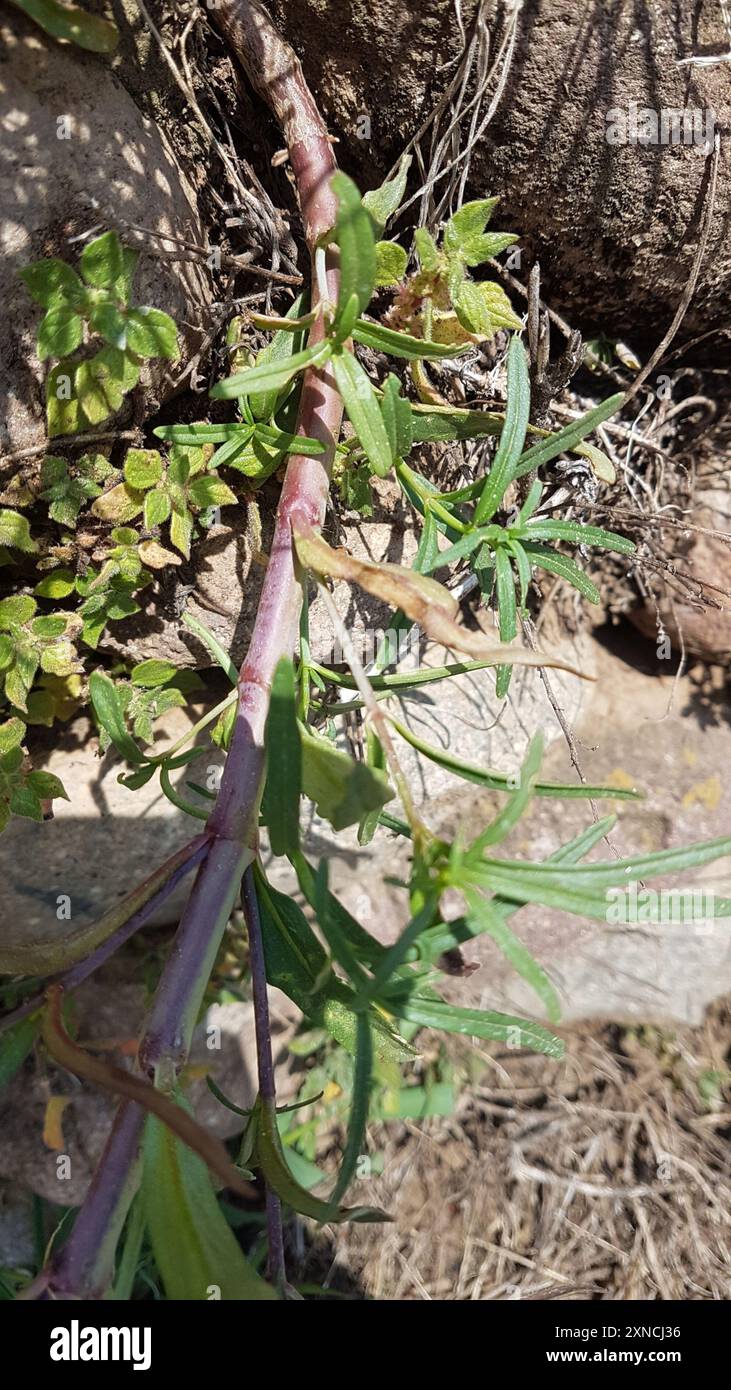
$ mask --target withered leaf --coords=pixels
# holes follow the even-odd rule
[[[366,591],[404,613],[421,627],[428,637],[446,647],[458,650],[476,659],[499,665],[521,665],[559,668],[587,679],[594,679],[561,656],[496,643],[484,633],[469,630],[457,621],[459,610],[458,602],[443,585],[431,577],[392,563],[376,563],[355,558],[342,548],[333,548],[313,529],[294,531],[294,544],[300,564],[321,576],[337,578],[356,583]]]

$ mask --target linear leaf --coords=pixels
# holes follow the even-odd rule
[[[328,915],[336,920],[341,932],[350,942],[359,958],[372,967],[381,959],[387,949],[361,925],[325,885]],[[299,886],[311,908],[316,912],[315,876],[310,865],[301,852],[291,856],[291,861],[297,875]]]
[[[105,731],[116,749],[129,763],[138,766],[146,761],[140,750],[127,730],[121,699],[112,679],[101,670],[92,671],[89,681],[89,693],[93,709],[99,723]]]
[[[468,856],[479,855],[490,845],[500,843],[514,827],[523,814],[535,790],[543,753],[543,740],[541,734],[536,734],[532,740],[521,768],[517,786],[508,802],[490,824],[470,847]]]
[[[498,509],[508,485],[515,475],[518,462],[525,440],[530,410],[530,386],[526,354],[520,338],[514,335],[511,339],[507,361],[507,393],[505,421],[493,464],[477,504],[474,518],[477,525],[490,520]]]
[[[350,989],[337,979],[329,967],[326,953],[301,910],[291,897],[280,893],[268,884],[260,868],[255,867],[257,897],[262,921],[267,977],[270,984],[281,989],[316,1027],[324,1027],[351,1055],[355,1053],[357,1040],[357,1015],[354,1007],[355,997]],[[413,1051],[380,1013],[371,1015],[373,1043],[376,1055],[382,1061],[402,1063],[413,1056]]]
[[[521,539],[530,540],[565,540],[577,545],[594,546],[624,554],[632,554],[636,548],[634,542],[624,536],[595,527],[569,521],[532,519],[522,528]]]
[[[287,1205],[297,1212],[322,1223],[340,1223],[344,1221],[365,1222],[378,1222],[391,1220],[386,1214],[378,1209],[367,1207],[343,1208],[318,1198],[301,1186],[294,1178],[283,1151],[275,1114],[270,1107],[258,1101],[255,1156],[268,1184]]]
[[[494,910],[491,901],[479,893],[466,889],[464,894],[468,909],[468,923],[470,917],[476,918],[480,929],[491,937],[518,974],[529,984],[544,1004],[550,1022],[557,1023],[561,1015],[560,1001],[553,985],[544,970],[508,925],[500,913]]]
[[[419,752],[438,765],[469,781],[493,790],[511,791],[511,775],[492,769],[483,769],[459,759],[445,750],[426,743],[409,728],[393,716],[389,715],[390,722],[397,732]],[[539,796],[581,799],[587,798],[600,799],[638,799],[642,794],[633,789],[615,788],[610,786],[560,783],[537,781],[535,785],[535,794]]]
[[[278,663],[273,677],[269,710],[266,722],[265,739],[267,772],[262,814],[268,827],[272,851],[276,856],[296,853],[299,847],[299,812],[302,781],[302,749],[297,720],[295,671],[291,657],[282,657]]]
[[[579,420],[574,422],[529,448],[521,457],[514,475],[518,478],[550,461],[561,453],[572,449],[574,445],[580,442],[600,424],[619,410],[624,400],[624,393],[616,393],[601,404],[590,411]]]
[[[299,373],[310,367],[323,365],[328,359],[331,353],[331,345],[327,342],[320,342],[288,357],[283,362],[273,362],[238,372],[216,384],[209,393],[213,399],[228,399],[253,395],[267,391],[278,391]]]
[[[369,320],[359,318],[353,328],[353,338],[358,342],[374,350],[409,360],[451,358],[460,356],[469,345],[441,344],[416,337]]]
[[[414,442],[447,441],[499,435],[504,425],[504,415],[493,412],[424,405],[412,403],[413,435]],[[478,480],[476,491],[482,487],[482,480]]]
[[[339,206],[333,237],[340,249],[340,275],[339,308],[341,312],[349,305],[352,295],[356,297],[360,312],[366,308],[373,294],[376,272],[375,240],[371,216],[363,206],[359,192],[353,181],[341,171],[331,178],[331,186],[338,199]]]
[[[351,352],[345,350],[334,355],[332,361],[335,378],[349,418],[372,468],[380,477],[385,477],[391,469],[394,460],[390,449],[388,436],[374,388],[367,374]]]
[[[257,367],[279,363],[284,363],[303,350],[305,337],[301,328],[297,328],[292,332],[284,328],[276,331],[268,344],[257,354],[256,363]],[[252,394],[249,402],[253,419],[257,421],[266,421],[273,415],[276,409],[281,387],[275,387],[268,390]],[[290,306],[285,316],[286,320],[299,320],[305,303],[305,295],[298,295]]]
[[[359,1159],[365,1150],[373,1060],[373,1050],[370,1022],[367,1013],[359,1013],[357,1019],[356,1055],[346,1144],[338,1176],[329,1201],[329,1205],[338,1205],[348,1188],[357,1168]]]
[[[412,995],[404,1001],[390,1000],[389,1006],[398,1017],[415,1024],[453,1033],[506,1043],[512,1047],[529,1049],[556,1058],[563,1057],[565,1049],[563,1042],[548,1030],[535,1023],[496,1012],[489,1012],[457,1007],[442,1000],[434,1000]]]
[[[168,1299],[207,1301],[216,1289],[220,1298],[227,1301],[276,1299],[276,1291],[263,1281],[249,1264],[219,1206],[205,1163],[185,1146],[154,1116],[149,1116],[145,1126],[142,1192],[146,1222],[155,1258]]]
[[[482,544],[489,528],[478,528],[468,532],[446,550],[437,553],[428,569],[421,570],[425,573],[430,573],[435,570],[451,564],[460,559],[470,554]]]
[[[581,568],[571,558],[560,553],[547,546],[525,542],[522,543],[531,563],[543,569],[556,574],[570,583],[585,597],[591,602],[597,605],[600,601],[600,592]]]
[[[359,961],[347,934],[341,930],[339,916],[330,910],[331,896],[328,889],[327,860],[321,860],[314,881],[314,908],[318,924],[329,947],[333,958],[341,967],[355,988],[360,990],[367,986],[368,978]]]

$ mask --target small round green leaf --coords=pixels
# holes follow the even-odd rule
[[[130,449],[127,453],[124,465],[124,473],[125,481],[133,488],[143,490],[154,487],[160,480],[163,474],[163,466],[161,457],[158,450]]]

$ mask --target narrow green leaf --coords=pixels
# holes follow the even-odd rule
[[[371,967],[381,959],[387,949],[358,922],[324,884],[318,887],[318,892],[325,896],[327,916],[336,921],[340,931],[352,945],[359,959]],[[296,873],[301,891],[312,909],[317,912],[316,882],[314,872],[302,853],[298,852],[290,858]],[[322,908],[322,896],[320,902]]]
[[[156,438],[183,446],[187,445],[198,446],[208,443],[218,444],[235,439],[243,439],[245,443],[252,435],[252,425],[235,422],[221,423],[195,422],[190,424],[176,424],[156,427],[153,432]]]
[[[255,429],[255,436],[262,441],[281,452],[301,454],[305,456],[317,456],[325,452],[326,446],[321,440],[283,430],[277,427],[258,424]]]
[[[411,403],[400,394],[400,383],[397,377],[391,373],[384,384],[381,400],[381,410],[393,458],[404,459],[410,451],[412,443],[411,412]]]
[[[268,344],[257,354],[256,367],[286,362],[305,348],[305,334],[301,328],[291,332],[284,329],[278,329]],[[249,400],[252,416],[255,421],[267,421],[275,412],[282,387],[276,387],[252,394]],[[285,319],[296,320],[300,318],[306,306],[306,297],[302,294],[297,296],[285,314]]]
[[[276,856],[295,854],[299,848],[299,814],[302,778],[302,751],[297,719],[296,693],[297,687],[293,662],[288,656],[279,660],[273,677],[270,705],[266,723],[265,740],[267,770],[266,783],[262,813],[269,830],[271,849]]]
[[[366,1207],[343,1208],[317,1198],[300,1185],[294,1178],[283,1151],[275,1114],[260,1100],[257,1111],[256,1157],[268,1184],[281,1200],[295,1211],[322,1223],[340,1223],[344,1221],[365,1222],[379,1222],[391,1220],[388,1216],[377,1209]]]
[[[438,912],[438,899],[430,896],[420,910],[413,916],[396,941],[384,954],[375,971],[373,978],[362,998],[371,1000],[378,997],[391,978],[404,962],[410,949],[422,933],[433,926]]]
[[[440,254],[435,240],[426,228],[418,227],[414,234],[414,243],[420,265],[423,270],[431,272],[438,268],[440,260]]]
[[[338,199],[338,215],[332,237],[340,247],[340,276],[339,311],[349,305],[352,296],[356,296],[360,312],[366,308],[373,294],[376,270],[375,241],[371,217],[361,201],[360,193],[351,179],[340,171],[331,178],[331,186]]]
[[[535,791],[543,754],[543,740],[541,735],[537,733],[531,741],[511,798],[489,825],[469,847],[469,858],[479,857],[488,846],[502,842],[515,826],[524,813]]]
[[[531,564],[558,575],[573,585],[582,595],[595,604],[600,603],[600,592],[584,572],[572,559],[546,546],[522,542]]]
[[[474,519],[476,526],[492,519],[502,500],[507,487],[513,478],[525,439],[530,411],[530,387],[526,354],[520,339],[516,335],[511,339],[507,362],[507,396],[505,421],[493,464],[476,507]]]
[[[371,466],[379,476],[385,477],[392,467],[393,461],[385,426],[374,388],[367,374],[351,353],[344,350],[333,355],[332,364],[336,382],[344,403],[346,411]]]
[[[26,13],[46,32],[55,38],[71,42],[85,50],[97,53],[108,54],[114,51],[118,43],[119,33],[115,25],[97,15],[89,13],[80,7],[55,0],[11,0],[15,5]]]
[[[519,541],[511,539],[508,548],[518,573],[520,592],[520,609],[524,610],[528,592],[532,578],[531,566],[526,553]]]
[[[493,790],[512,791],[512,779],[510,775],[491,769],[483,769],[460,760],[443,749],[435,747],[423,741],[410,728],[389,714],[390,722],[397,732],[421,754],[445,769],[466,780]],[[641,794],[635,790],[616,788],[609,786],[579,784],[565,784],[548,782],[536,782],[535,792],[537,796],[579,799],[638,799]]]
[[[498,546],[493,553],[494,557],[500,640],[506,643],[513,641],[517,634],[517,610],[514,579],[509,556],[504,546]],[[501,666],[496,669],[496,698],[504,698],[507,693],[512,675],[511,666]]]
[[[40,1022],[38,1013],[23,1019],[14,1026],[0,1035],[0,1091],[9,1083],[20,1068],[33,1047],[39,1032]]]
[[[539,504],[541,500],[545,486],[540,479],[535,479],[531,485],[526,498],[520,509],[518,518],[519,526],[524,525],[532,516]]]
[[[390,1000],[390,1006],[398,1017],[413,1023],[447,1032],[501,1042],[511,1047],[534,1051],[556,1058],[562,1058],[565,1050],[563,1042],[548,1030],[532,1022],[495,1012],[487,1012],[457,1007],[443,1001],[411,996],[404,1001]]]
[[[470,889],[465,889],[464,894],[469,911],[468,916],[476,919],[478,929],[491,937],[518,974],[530,985],[545,1006],[548,1019],[552,1023],[557,1023],[561,1016],[561,1007],[557,993],[547,974],[507,924],[500,913],[494,910],[489,899]]]
[[[357,1018],[354,993],[329,970],[326,953],[301,910],[293,899],[272,888],[259,867],[255,867],[257,894],[262,923],[268,983],[281,989],[291,999],[314,1026],[324,1027],[349,1054],[354,1055],[357,1043]],[[413,1051],[379,1012],[371,1015],[372,1040],[376,1056],[384,1062],[402,1063],[413,1056]],[[333,898],[329,909],[331,917],[336,915]],[[344,918],[339,912],[337,918],[342,931]]]
[[[340,966],[356,989],[366,991],[369,979],[358,959],[347,934],[342,931],[338,915],[331,913],[330,906],[332,896],[328,890],[327,860],[321,860],[313,883],[314,907],[318,924],[329,947],[333,958]]]
[[[124,709],[118,692],[111,678],[100,670],[92,671],[89,681],[89,694],[96,718],[119,753],[130,763],[136,766],[142,764],[145,760],[139,748],[127,731],[124,715]]]
[[[322,342],[291,355],[283,361],[274,361],[235,374],[216,384],[209,393],[213,399],[228,399],[273,391],[277,392],[300,372],[309,367],[321,366],[330,358],[331,346],[326,342]]]
[[[522,529],[522,540],[565,540],[577,545],[593,546],[623,554],[632,554],[636,548],[634,542],[623,536],[603,529],[577,522],[543,519],[532,519]]]
[[[357,1168],[359,1160],[366,1148],[366,1132],[370,1099],[370,1093],[373,1064],[373,1049],[370,1020],[366,1013],[359,1013],[357,1017],[357,1029],[356,1052],[351,1103],[345,1149],[335,1185],[329,1200],[329,1206],[337,1206],[347,1191]]]
[[[263,1281],[247,1261],[218,1204],[205,1163],[185,1145],[155,1116],[149,1115],[145,1125],[142,1191],[146,1222],[157,1266],[161,1275],[167,1298],[171,1300],[206,1301],[214,1297],[227,1301],[269,1300],[277,1297],[275,1290]]]
[[[624,393],[616,393],[577,421],[573,422],[556,433],[540,441],[522,454],[515,470],[514,477],[518,478],[529,472],[534,471],[563,452],[570,450],[580,442],[600,424],[618,411],[623,403]]]
[[[358,342],[374,350],[409,360],[451,358],[459,356],[465,351],[469,345],[440,344],[415,337],[411,335],[359,317],[354,326],[352,336]]]

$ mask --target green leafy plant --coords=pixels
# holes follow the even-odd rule
[[[86,244],[79,259],[80,276],[64,261],[51,257],[27,266],[20,274],[31,297],[46,310],[36,335],[39,360],[59,359],[49,372],[46,385],[48,432],[51,437],[75,433],[104,422],[121,407],[125,395],[137,385],[143,360],[159,357],[174,361],[178,355],[176,325],[169,315],[155,308],[132,305],[131,298],[138,253],[122,245],[115,231],[106,232]],[[71,356],[84,344],[85,338],[102,338],[104,345],[91,355]]]
[[[40,479],[40,497],[49,503],[48,512],[51,519],[70,529],[75,528],[79,514],[89,500],[98,497],[102,492],[102,484],[115,472],[107,458],[101,454],[85,454],[80,457],[72,468],[65,458],[47,455],[42,461]]]
[[[151,531],[169,522],[171,542],[185,558],[189,558],[196,516],[213,508],[234,504],[238,501],[234,492],[219,478],[206,470],[210,467],[210,449],[175,445],[170,451],[169,459],[166,464],[157,450],[134,449],[127,452],[124,468],[124,481],[104,494],[92,507],[94,514],[108,521],[127,522],[142,514],[146,530]]]
[[[0,509],[0,563],[12,563],[12,556],[6,552],[15,550],[31,555],[37,551],[37,546],[31,537],[28,520],[18,512],[8,509]]]
[[[274,335],[255,355],[230,338],[232,372],[211,392],[217,401],[236,401],[234,422],[160,426],[156,435],[172,445],[168,463],[156,450],[131,450],[121,480],[92,500],[91,516],[114,526],[97,573],[59,565],[40,582],[48,599],[79,593],[87,643],[147,580],[146,535],[171,521],[171,544],[188,555],[195,517],[235,496],[211,471],[226,465],[256,483],[288,463],[250,651],[239,673],[213,633],[187,613],[182,619],[227,675],[232,689],[168,748],[153,748],[154,721],[185,694],[170,663],[145,661],[117,680],[100,667],[88,676],[89,695],[102,740],[124,763],[119,780],[132,792],[158,776],[162,792],[196,822],[194,837],[94,923],[28,941],[9,932],[0,943],[0,969],[27,987],[53,976],[45,996],[6,1016],[8,1070],[23,1062],[28,1008],[41,1016],[43,1043],[57,1064],[117,1096],[124,1105],[79,1220],[40,1272],[34,1291],[41,1297],[94,1297],[130,1287],[130,1272],[147,1237],[167,1297],[202,1299],[213,1281],[231,1298],[291,1297],[284,1260],[280,1204],[319,1222],[386,1220],[370,1206],[342,1206],[366,1146],[367,1123],[384,1077],[412,1064],[423,1028],[561,1056],[560,999],[547,968],[528,951],[513,918],[538,904],[590,920],[606,918],[608,892],[631,881],[703,866],[731,853],[730,838],[625,859],[586,862],[614,823],[607,815],[542,859],[516,859],[505,843],[536,797],[617,800],[639,792],[542,779],[540,737],[532,739],[519,775],[470,764],[420,741],[394,711],[395,704],[459,673],[495,670],[502,694],[512,666],[566,666],[559,655],[507,645],[461,623],[458,600],[432,573],[465,560],[474,570],[484,603],[496,597],[501,635],[513,638],[536,567],[560,574],[591,599],[596,591],[572,558],[554,547],[586,544],[631,553],[627,538],[543,515],[543,471],[564,451],[582,449],[589,433],[623,405],[616,395],[559,432],[531,427],[527,366],[517,317],[501,289],[468,273],[510,245],[513,235],[485,231],[496,200],[469,202],[449,219],[440,242],[421,229],[415,240],[421,266],[409,279],[407,250],[380,237],[404,193],[409,164],[366,199],[334,164],[332,146],[296,64],[258,9],[251,59],[264,32],[276,60],[263,68],[277,111],[292,111],[288,140],[297,146],[313,272],[310,302],[253,322]],[[183,1090],[185,1061],[219,948],[241,895],[258,1041],[258,1090],[235,1166],[191,1116]],[[103,961],[195,867],[197,877],[151,1006],[133,1073],[72,1042],[63,1025],[59,973],[71,987]],[[296,1122],[277,1108],[266,986],[279,987],[298,1006],[314,1036],[343,1050],[318,1080],[346,1079],[350,1104],[338,1173],[318,1195],[314,1174],[293,1159]],[[402,840],[403,929],[388,947],[377,940],[331,891],[326,858],[317,863],[302,834],[302,802],[338,830],[357,824],[361,843],[386,832]],[[321,535],[335,453],[339,487],[362,499],[371,475],[394,477],[423,524],[413,567],[356,559]],[[396,632],[417,623],[425,635],[467,659],[403,672],[387,642],[366,673],[328,593],[331,579],[356,585],[389,606]],[[404,739],[420,755],[499,795],[500,810],[467,837],[438,836],[415,805],[397,753]],[[535,996],[537,1020],[454,1005],[443,990],[448,957],[487,934]],[[434,400],[422,364],[453,358],[500,333],[508,334],[505,410],[479,411]],[[5,599],[6,654],[12,689],[26,698],[37,668],[58,670],[50,645],[68,643],[67,629],[36,628],[34,598]],[[267,1268],[244,1257],[216,1200],[213,1177],[246,1198],[251,1173],[261,1175],[267,1192]],[[467,487],[442,493],[410,460],[420,441],[494,438]],[[64,352],[74,351],[79,295],[97,284],[91,256],[83,285],[57,269],[39,284],[54,319],[43,334]],[[100,254],[106,307],[91,327],[127,335],[101,351],[145,356],[106,251]],[[310,647],[308,581],[317,584],[350,666],[345,672],[314,661]],[[226,757],[218,793],[193,781],[189,767],[207,730]],[[299,891],[282,892],[268,877],[258,848],[264,828],[274,857],[287,858]],[[337,735],[356,710],[365,715],[365,757],[353,758]],[[396,278],[399,286],[389,324],[367,316],[376,287]],[[381,358],[411,363],[419,402]],[[18,737],[12,724],[8,777],[19,775]],[[297,114],[308,111],[308,153],[302,155]],[[719,900],[716,915],[731,915],[731,901]],[[340,442],[343,412],[349,419],[350,437]],[[127,524],[142,516],[145,535]],[[218,1102],[235,1109],[212,1082]],[[369,348],[368,370],[356,353]]]
[[[0,831],[5,829],[12,815],[22,816],[41,823],[44,817],[43,801],[51,802],[55,798],[69,799],[59,778],[52,774],[32,769],[22,747],[25,731],[25,724],[19,718],[11,718],[0,725]]]
[[[13,596],[0,600],[0,670],[5,696],[11,704],[21,711],[26,711],[28,696],[38,669],[57,676],[69,675],[82,669],[73,643],[80,625],[74,614],[56,613],[52,615],[37,615],[37,603],[31,596]]]
[[[115,683],[115,692],[118,711],[133,735],[146,747],[154,743],[154,723],[171,709],[186,707],[186,697],[191,691],[202,688],[202,683],[194,672],[181,672],[169,661],[149,659],[133,666],[128,681],[120,680]],[[100,748],[103,753],[113,744],[109,731],[100,725]]]

